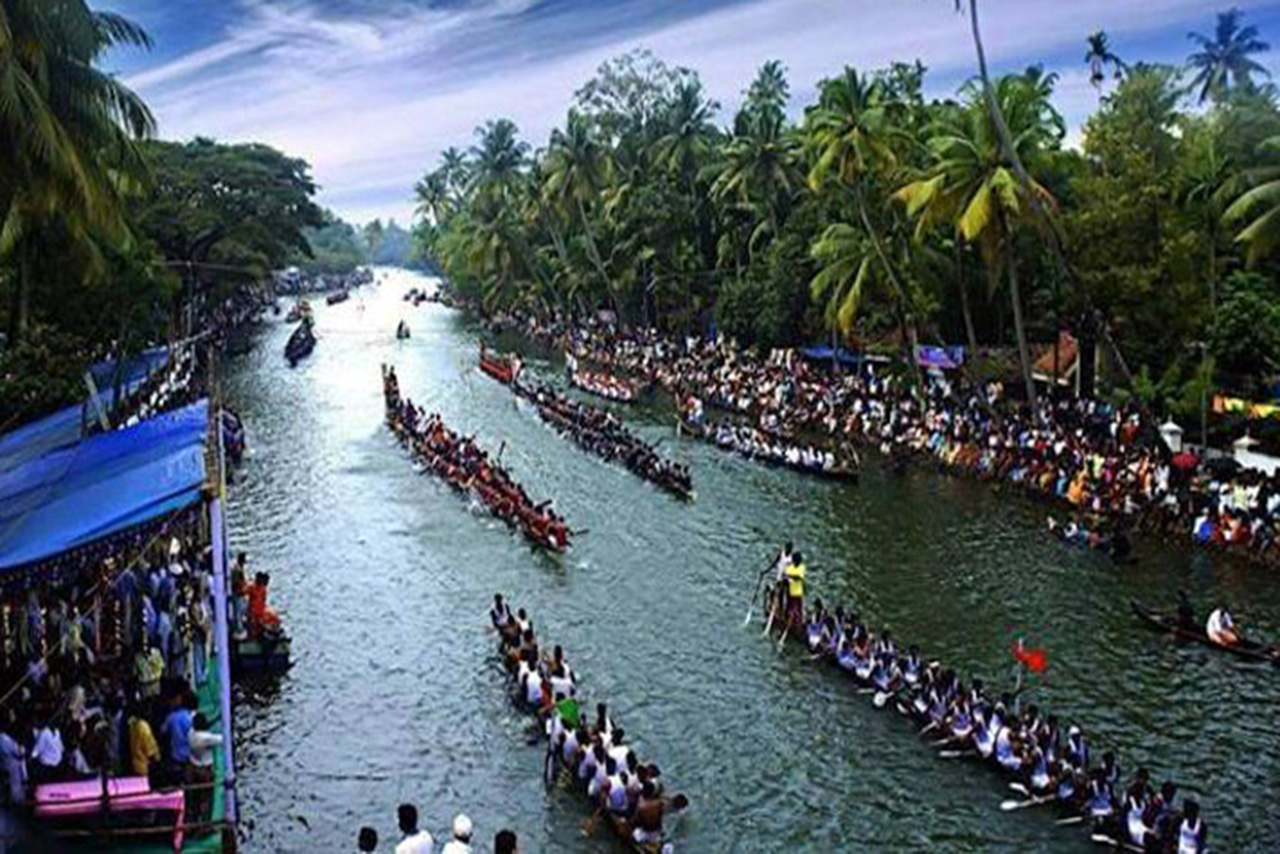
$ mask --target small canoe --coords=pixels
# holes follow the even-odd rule
[[[1280,647],[1267,645],[1246,639],[1236,646],[1223,646],[1209,639],[1206,633],[1198,627],[1192,628],[1180,624],[1175,617],[1155,611],[1136,599],[1131,599],[1130,604],[1134,614],[1150,627],[1173,635],[1180,640],[1195,642],[1246,660],[1261,662],[1268,662],[1280,667]]]
[[[245,639],[234,641],[235,650],[231,662],[233,673],[242,676],[279,676],[287,672],[292,666],[291,653],[291,640],[286,634],[274,639]]]

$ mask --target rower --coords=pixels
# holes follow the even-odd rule
[[[501,633],[512,620],[509,609],[505,604],[501,593],[495,593],[494,598],[494,603],[490,611],[491,620],[493,627]]]
[[[1089,753],[1086,741],[1079,727],[1074,725],[1069,728],[1065,752],[1065,760],[1075,768],[1082,771],[1087,770],[1089,763]]]
[[[1207,838],[1207,831],[1199,814],[1199,806],[1196,801],[1188,799],[1184,802],[1183,815],[1178,827],[1177,838],[1177,854],[1200,854],[1204,851]]]
[[[791,564],[794,551],[793,543],[787,540],[775,562],[776,571],[775,582],[776,599],[773,607],[774,613],[786,613],[786,588],[784,584],[786,570]]]
[[[1149,782],[1149,771],[1144,767],[1140,767],[1137,772],[1136,778],[1127,791],[1125,801],[1125,827],[1130,840],[1133,844],[1139,847],[1145,847],[1148,830],[1144,818],[1150,793]]]
[[[634,813],[632,838],[635,843],[644,846],[661,844],[663,836],[663,820],[665,809],[665,804],[652,780],[645,780],[642,785],[640,796]]]
[[[1235,628],[1233,620],[1227,609],[1219,607],[1210,614],[1206,624],[1206,634],[1210,641],[1224,647],[1236,646],[1240,641],[1239,635]]]

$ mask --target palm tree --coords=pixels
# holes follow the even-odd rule
[[[488,205],[500,205],[511,197],[526,165],[529,146],[518,138],[518,128],[512,121],[504,118],[490,121],[475,130],[478,144],[471,149],[474,165],[470,175],[468,188],[473,197]]]
[[[116,14],[92,11],[84,0],[7,0],[0,7],[0,258],[17,252],[19,272],[10,318],[12,340],[20,338],[28,326],[34,275],[30,256],[42,219],[57,211],[78,235],[92,229],[108,235],[124,233],[118,182],[124,176],[142,173],[141,157],[134,142],[153,133],[154,120],[143,102],[113,76],[99,70],[95,64],[113,47],[124,45],[150,47],[150,39],[140,27]]]
[[[786,67],[781,61],[771,60],[762,65],[746,93],[745,102],[735,121],[735,134],[741,136],[748,134],[750,125],[755,123],[770,124],[776,123],[780,125],[785,121],[785,109],[790,97],[790,90],[786,75]]]
[[[836,223],[827,227],[821,236],[811,247],[811,256],[823,266],[810,283],[811,298],[823,305],[824,319],[834,338],[837,332],[845,336],[851,331],[867,284],[875,275],[875,252],[869,248],[867,236],[857,228],[844,223]]]
[[[1109,325],[1095,310],[1091,294],[1077,279],[1065,256],[1064,241],[1059,225],[1050,215],[1034,188],[1034,184],[1018,152],[1018,147],[1001,110],[989,72],[979,21],[978,0],[967,0],[968,15],[984,99],[1002,149],[1030,205],[1034,218],[1043,226],[1052,258],[1058,271],[1075,286],[1076,294],[1085,307],[1085,314],[1099,323],[1098,330],[1106,343],[1129,388],[1134,388],[1134,377],[1122,352],[1111,334]],[[965,0],[952,0],[957,14],[966,8]],[[1152,420],[1140,398],[1139,403],[1146,421]]]
[[[1245,224],[1235,238],[1236,242],[1246,245],[1249,263],[1254,263],[1274,253],[1280,245],[1280,164],[1271,164],[1244,171],[1239,178],[1247,188],[1229,205],[1223,215],[1223,222],[1229,225]],[[1260,147],[1262,152],[1273,156],[1280,152],[1280,135],[1265,140]]]
[[[1100,30],[1090,34],[1087,39],[1088,50],[1084,58],[1090,69],[1090,82],[1098,91],[1100,98],[1102,93],[1102,85],[1107,76],[1106,71],[1107,66],[1111,66],[1113,79],[1119,80],[1127,65],[1115,54],[1111,52],[1108,36],[1105,31]]]
[[[1208,250],[1207,260],[1211,311],[1216,312],[1217,306],[1218,263],[1217,252],[1221,231],[1224,195],[1230,190],[1227,186],[1231,171],[1228,159],[1219,153],[1217,143],[1217,128],[1212,128],[1207,132],[1188,138],[1184,136],[1184,150],[1188,151],[1188,161],[1183,170],[1180,195],[1183,203],[1202,218]]]
[[[1016,260],[1015,237],[1018,226],[1037,223],[1030,201],[1002,148],[999,135],[976,84],[966,85],[966,107],[935,128],[928,142],[934,159],[928,176],[904,186],[894,195],[917,221],[917,237],[933,224],[952,223],[960,239],[979,246],[993,283],[1007,272],[1020,361],[1028,402],[1034,407],[1036,398]],[[1037,82],[1019,74],[1002,77],[995,85],[998,103],[1016,142],[1018,156],[1022,162],[1034,162],[1061,138],[1061,120],[1045,99]],[[1030,190],[1042,204],[1052,205],[1052,196],[1033,179]]]
[[[415,186],[414,190],[417,201],[416,213],[421,217],[429,219],[435,226],[445,222],[454,210],[446,179],[442,170],[436,170],[425,175]]]
[[[872,222],[868,211],[867,188],[874,176],[893,172],[898,161],[890,144],[892,134],[891,107],[880,81],[859,74],[853,67],[846,67],[841,75],[821,82],[818,105],[806,114],[805,130],[813,156],[809,179],[810,188],[817,190],[833,180],[851,192],[860,223],[895,297],[893,301],[903,339],[904,356],[908,364],[916,366],[914,325],[908,318],[910,305],[906,289],[897,274],[878,231]],[[917,386],[923,384],[917,368]]]
[[[713,118],[719,106],[716,101],[705,99],[700,82],[695,79],[681,80],[675,90],[673,100],[666,107],[661,118],[666,130],[654,143],[652,153],[657,166],[685,182],[692,197],[697,197],[694,183],[699,165],[710,154],[716,134]]]
[[[460,204],[470,175],[470,165],[465,155],[454,146],[450,146],[441,153],[441,161],[439,171],[444,181],[446,189],[455,204]]]
[[[542,190],[545,197],[552,205],[563,211],[574,210],[582,227],[590,259],[611,299],[619,320],[623,321],[622,305],[599,250],[587,205],[599,198],[608,181],[611,165],[607,150],[600,142],[590,121],[576,110],[571,110],[567,118],[565,128],[554,130],[542,166],[544,177]]]
[[[1199,88],[1199,103],[1209,98],[1220,99],[1234,87],[1247,90],[1253,87],[1255,74],[1270,77],[1270,72],[1250,55],[1268,51],[1270,46],[1259,38],[1259,30],[1254,26],[1240,27],[1242,12],[1234,7],[1218,15],[1214,38],[1191,32],[1187,36],[1201,48],[1188,58],[1188,66],[1197,71],[1190,88]]]
[[[795,135],[783,127],[782,115],[762,116],[753,122],[745,135],[734,137],[722,150],[722,162],[713,167],[717,173],[710,189],[710,197],[719,202],[734,201],[742,206],[763,208],[764,216],[749,241],[749,247],[754,247],[766,232],[776,237],[790,209],[792,200],[803,186],[804,178],[800,157],[800,144]]]

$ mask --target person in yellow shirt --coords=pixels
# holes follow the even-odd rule
[[[804,625],[804,604],[805,586],[807,570],[801,552],[795,552],[792,557],[791,562],[784,571],[784,576],[787,582],[788,604],[788,615],[784,635],[794,626],[798,628]]]
[[[161,757],[159,749],[150,724],[136,706],[130,709],[127,723],[130,763],[131,769],[136,776],[148,777],[151,765]]]

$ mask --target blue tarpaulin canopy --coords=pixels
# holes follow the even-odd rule
[[[206,477],[205,460],[208,401],[202,400],[183,408],[152,418],[131,428],[96,435],[75,444],[55,449],[0,474],[0,572],[65,552],[197,502]]]
[[[97,417],[91,404],[88,400],[81,404],[73,405],[0,436],[0,472],[4,472],[55,449],[72,444],[82,438],[84,425]],[[168,347],[158,347],[143,352],[126,361],[110,360],[97,363],[88,370],[99,390],[100,400],[108,412],[114,408],[114,391],[118,375],[122,392],[130,393],[168,360]]]
[[[848,366],[857,366],[867,362],[880,362],[889,360],[854,352],[842,347],[834,349],[828,345],[815,345],[801,348],[800,353],[806,358],[818,361],[831,361],[834,353],[837,362]]]

